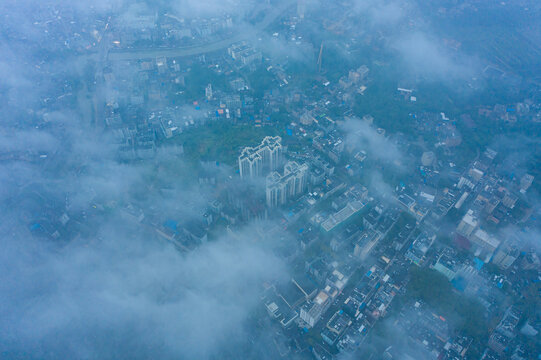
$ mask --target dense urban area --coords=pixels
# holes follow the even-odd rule
[[[7,359],[439,359],[539,359],[541,355],[540,137],[541,121],[541,5],[534,1],[355,1],[279,0],[204,2],[185,0],[176,5],[157,2],[99,1],[92,5],[77,1],[8,1],[0,6],[0,105],[4,119],[0,131],[1,220],[0,357]]]

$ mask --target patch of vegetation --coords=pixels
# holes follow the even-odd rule
[[[266,136],[274,136],[279,134],[279,130],[274,127],[265,126],[259,127],[244,125],[237,125],[229,122],[214,121],[206,125],[190,129],[184,132],[174,139],[174,141],[183,144],[185,154],[188,160],[197,162],[202,161],[217,161],[229,165],[234,165],[242,147],[249,146],[254,146]]]
[[[431,308],[447,317],[452,324],[459,330],[478,341],[480,341],[488,336],[488,325],[485,316],[485,310],[481,304],[475,300],[467,297],[454,291],[452,285],[445,276],[434,270],[426,268],[413,267],[410,272],[411,278],[407,288],[406,296],[412,299],[419,299],[428,304]]]
[[[260,66],[253,72],[248,75],[248,79],[249,83],[253,90],[254,97],[258,98],[262,98],[266,89],[273,89],[274,79],[273,75],[266,70],[265,66]]]
[[[212,84],[214,90],[218,89],[222,90],[226,89],[227,85],[225,76],[216,72],[212,69],[199,64],[195,64],[191,67],[191,71],[185,76],[185,97],[192,100],[201,98],[205,93],[205,89],[208,84]]]

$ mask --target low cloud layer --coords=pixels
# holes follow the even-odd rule
[[[374,26],[383,26],[390,27],[395,25],[406,15],[406,9],[408,4],[400,1],[356,0],[353,3],[352,10],[365,18]]]
[[[424,9],[425,5],[418,2],[395,0],[376,1],[372,0],[356,0],[351,2],[351,17],[358,20],[352,24],[352,35],[367,33],[382,40],[377,46],[383,45],[390,54],[395,54],[398,60],[396,64],[400,67],[400,73],[409,81],[416,79],[453,84],[458,81],[462,82],[470,79],[478,74],[481,68],[479,60],[473,56],[462,51],[450,49],[444,45],[443,33],[439,32],[438,24],[433,23],[433,19],[425,15]]]
[[[55,249],[28,238],[6,243],[2,255],[1,287],[2,309],[0,327],[0,347],[4,356],[46,358],[209,358],[222,348],[228,348],[246,337],[242,326],[256,304],[263,280],[278,278],[284,274],[283,264],[244,236],[239,241],[224,237],[218,242],[206,245],[187,255],[180,254],[168,245],[149,242],[142,237],[128,231],[119,231],[117,225],[109,224],[100,231],[97,239],[87,239],[76,242],[63,249]]]
[[[0,178],[3,184],[0,195],[3,223],[0,227],[0,237],[3,250],[0,256],[0,352],[8,358],[132,358],[211,358],[224,349],[235,353],[235,347],[246,340],[244,326],[250,314],[258,304],[263,282],[286,278],[284,265],[265,244],[256,241],[249,230],[234,237],[222,234],[217,241],[205,244],[188,254],[181,253],[163,240],[157,239],[154,229],[146,224],[134,224],[123,219],[114,205],[113,210],[92,212],[94,203],[124,203],[131,200],[134,190],[146,193],[142,201],[151,209],[183,219],[194,216],[194,209],[205,209],[205,195],[194,191],[186,184],[180,183],[164,196],[158,191],[149,189],[145,179],[152,171],[154,164],[123,164],[116,161],[107,137],[95,136],[73,117],[69,120],[82,128],[76,129],[58,119],[63,131],[9,127],[10,135],[3,133],[3,152],[10,151],[16,155],[12,161],[3,161],[0,167]],[[62,215],[63,210],[69,214],[71,224],[82,216],[87,217],[82,232],[67,244],[36,236],[30,232],[35,223]],[[47,158],[31,157],[32,161],[23,161],[27,153],[47,154]],[[63,165],[52,165],[59,160]]]
[[[445,82],[455,80],[466,80],[472,77],[478,69],[478,65],[469,57],[463,54],[453,53],[443,47],[438,40],[421,31],[414,31],[400,36],[391,42],[391,47],[399,52],[399,57],[414,75],[420,76],[432,80],[441,81]]]
[[[367,123],[357,118],[349,118],[340,126],[346,135],[346,145],[358,150],[363,150],[367,152],[370,157],[376,160],[393,163],[398,166],[403,159],[402,154],[396,145],[383,135]]]
[[[258,309],[263,282],[288,279],[284,263],[273,255],[272,247],[253,237],[255,231],[249,227],[232,236],[226,233],[188,253],[181,253],[172,245],[158,238],[151,221],[135,224],[121,217],[122,207],[137,200],[149,216],[155,213],[175,219],[185,220],[203,213],[211,194],[202,192],[166,167],[174,164],[179,169],[189,169],[182,159],[163,152],[147,162],[120,163],[117,159],[116,147],[112,138],[86,124],[75,105],[52,109],[43,100],[54,95],[66,73],[83,77],[86,62],[77,56],[51,60],[42,54],[38,44],[51,45],[43,24],[35,24],[23,15],[35,5],[34,1],[5,3],[3,17],[10,33],[0,37],[0,48],[4,55],[0,63],[3,124],[0,134],[0,180],[3,184],[0,191],[0,242],[3,250],[0,257],[0,352],[4,358],[67,359],[83,358],[106,359],[201,359],[220,358],[226,354],[239,358],[249,342],[247,329],[251,314]],[[248,3],[212,2],[184,1],[173,6],[184,14],[216,15],[232,9],[236,10]],[[123,1],[92,3],[56,1],[53,5],[70,7],[81,15],[130,7]],[[66,226],[58,226],[62,241],[55,241],[48,236],[37,236],[35,228],[57,221],[65,212],[70,218]],[[55,18],[50,11],[45,19]]]

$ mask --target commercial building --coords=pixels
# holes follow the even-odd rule
[[[507,269],[513,264],[520,254],[520,250],[518,242],[513,239],[511,239],[502,244],[502,245],[495,254],[492,260],[493,263],[502,269]]]
[[[331,298],[329,294],[322,290],[318,294],[311,305],[307,304],[302,307],[300,313],[300,317],[309,327],[313,327],[320,319],[330,306],[332,302]]]
[[[354,248],[354,255],[362,260],[366,259],[366,258],[370,252],[379,241],[381,238],[381,233],[375,230],[371,229],[367,229],[367,230],[363,232],[359,238],[355,243]]]
[[[405,257],[417,265],[421,265],[424,259],[426,254],[436,239],[436,235],[429,235],[425,233],[421,233],[410,246],[405,255]]]
[[[351,318],[345,313],[341,310],[338,310],[331,318],[328,322],[326,326],[321,333],[322,338],[331,346],[335,344],[338,339],[344,332],[353,322]]]
[[[472,245],[472,249],[477,257],[481,257],[485,259],[485,263],[486,262],[490,261],[494,253],[499,246],[500,245],[500,241],[483,230],[479,228],[470,238]]]
[[[456,275],[459,269],[459,265],[455,259],[457,254],[450,248],[445,248],[442,252],[436,263],[433,265],[433,269],[439,272],[447,277],[451,281]]]
[[[239,61],[243,65],[248,65],[254,62],[260,62],[262,59],[262,53],[259,51],[254,49],[248,42],[242,41],[243,42],[236,43],[232,45],[228,48],[228,52],[232,59]]]
[[[467,237],[471,236],[473,232],[477,229],[479,223],[478,219],[474,216],[473,210],[470,209],[464,216],[459,224],[457,228],[457,232],[462,235]]]
[[[277,320],[283,327],[289,327],[294,321],[298,317],[298,313],[291,307],[280,293],[273,287],[265,297],[264,303],[267,311],[270,317]]]
[[[356,214],[366,206],[365,200],[367,196],[367,189],[361,186],[355,185],[339,197],[336,201],[333,206],[337,211],[329,215],[325,220],[321,222],[321,226],[327,233],[346,221]]]

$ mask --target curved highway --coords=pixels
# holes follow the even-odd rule
[[[176,57],[193,56],[205,53],[212,52],[227,48],[232,44],[246,39],[263,30],[273,23],[277,18],[294,4],[290,1],[286,0],[285,2],[275,7],[265,15],[262,21],[253,27],[253,31],[240,33],[230,38],[211,43],[198,46],[178,48],[152,49],[131,49],[109,52],[108,59],[112,61],[125,60],[131,60],[153,58],[164,56],[167,57]]]

